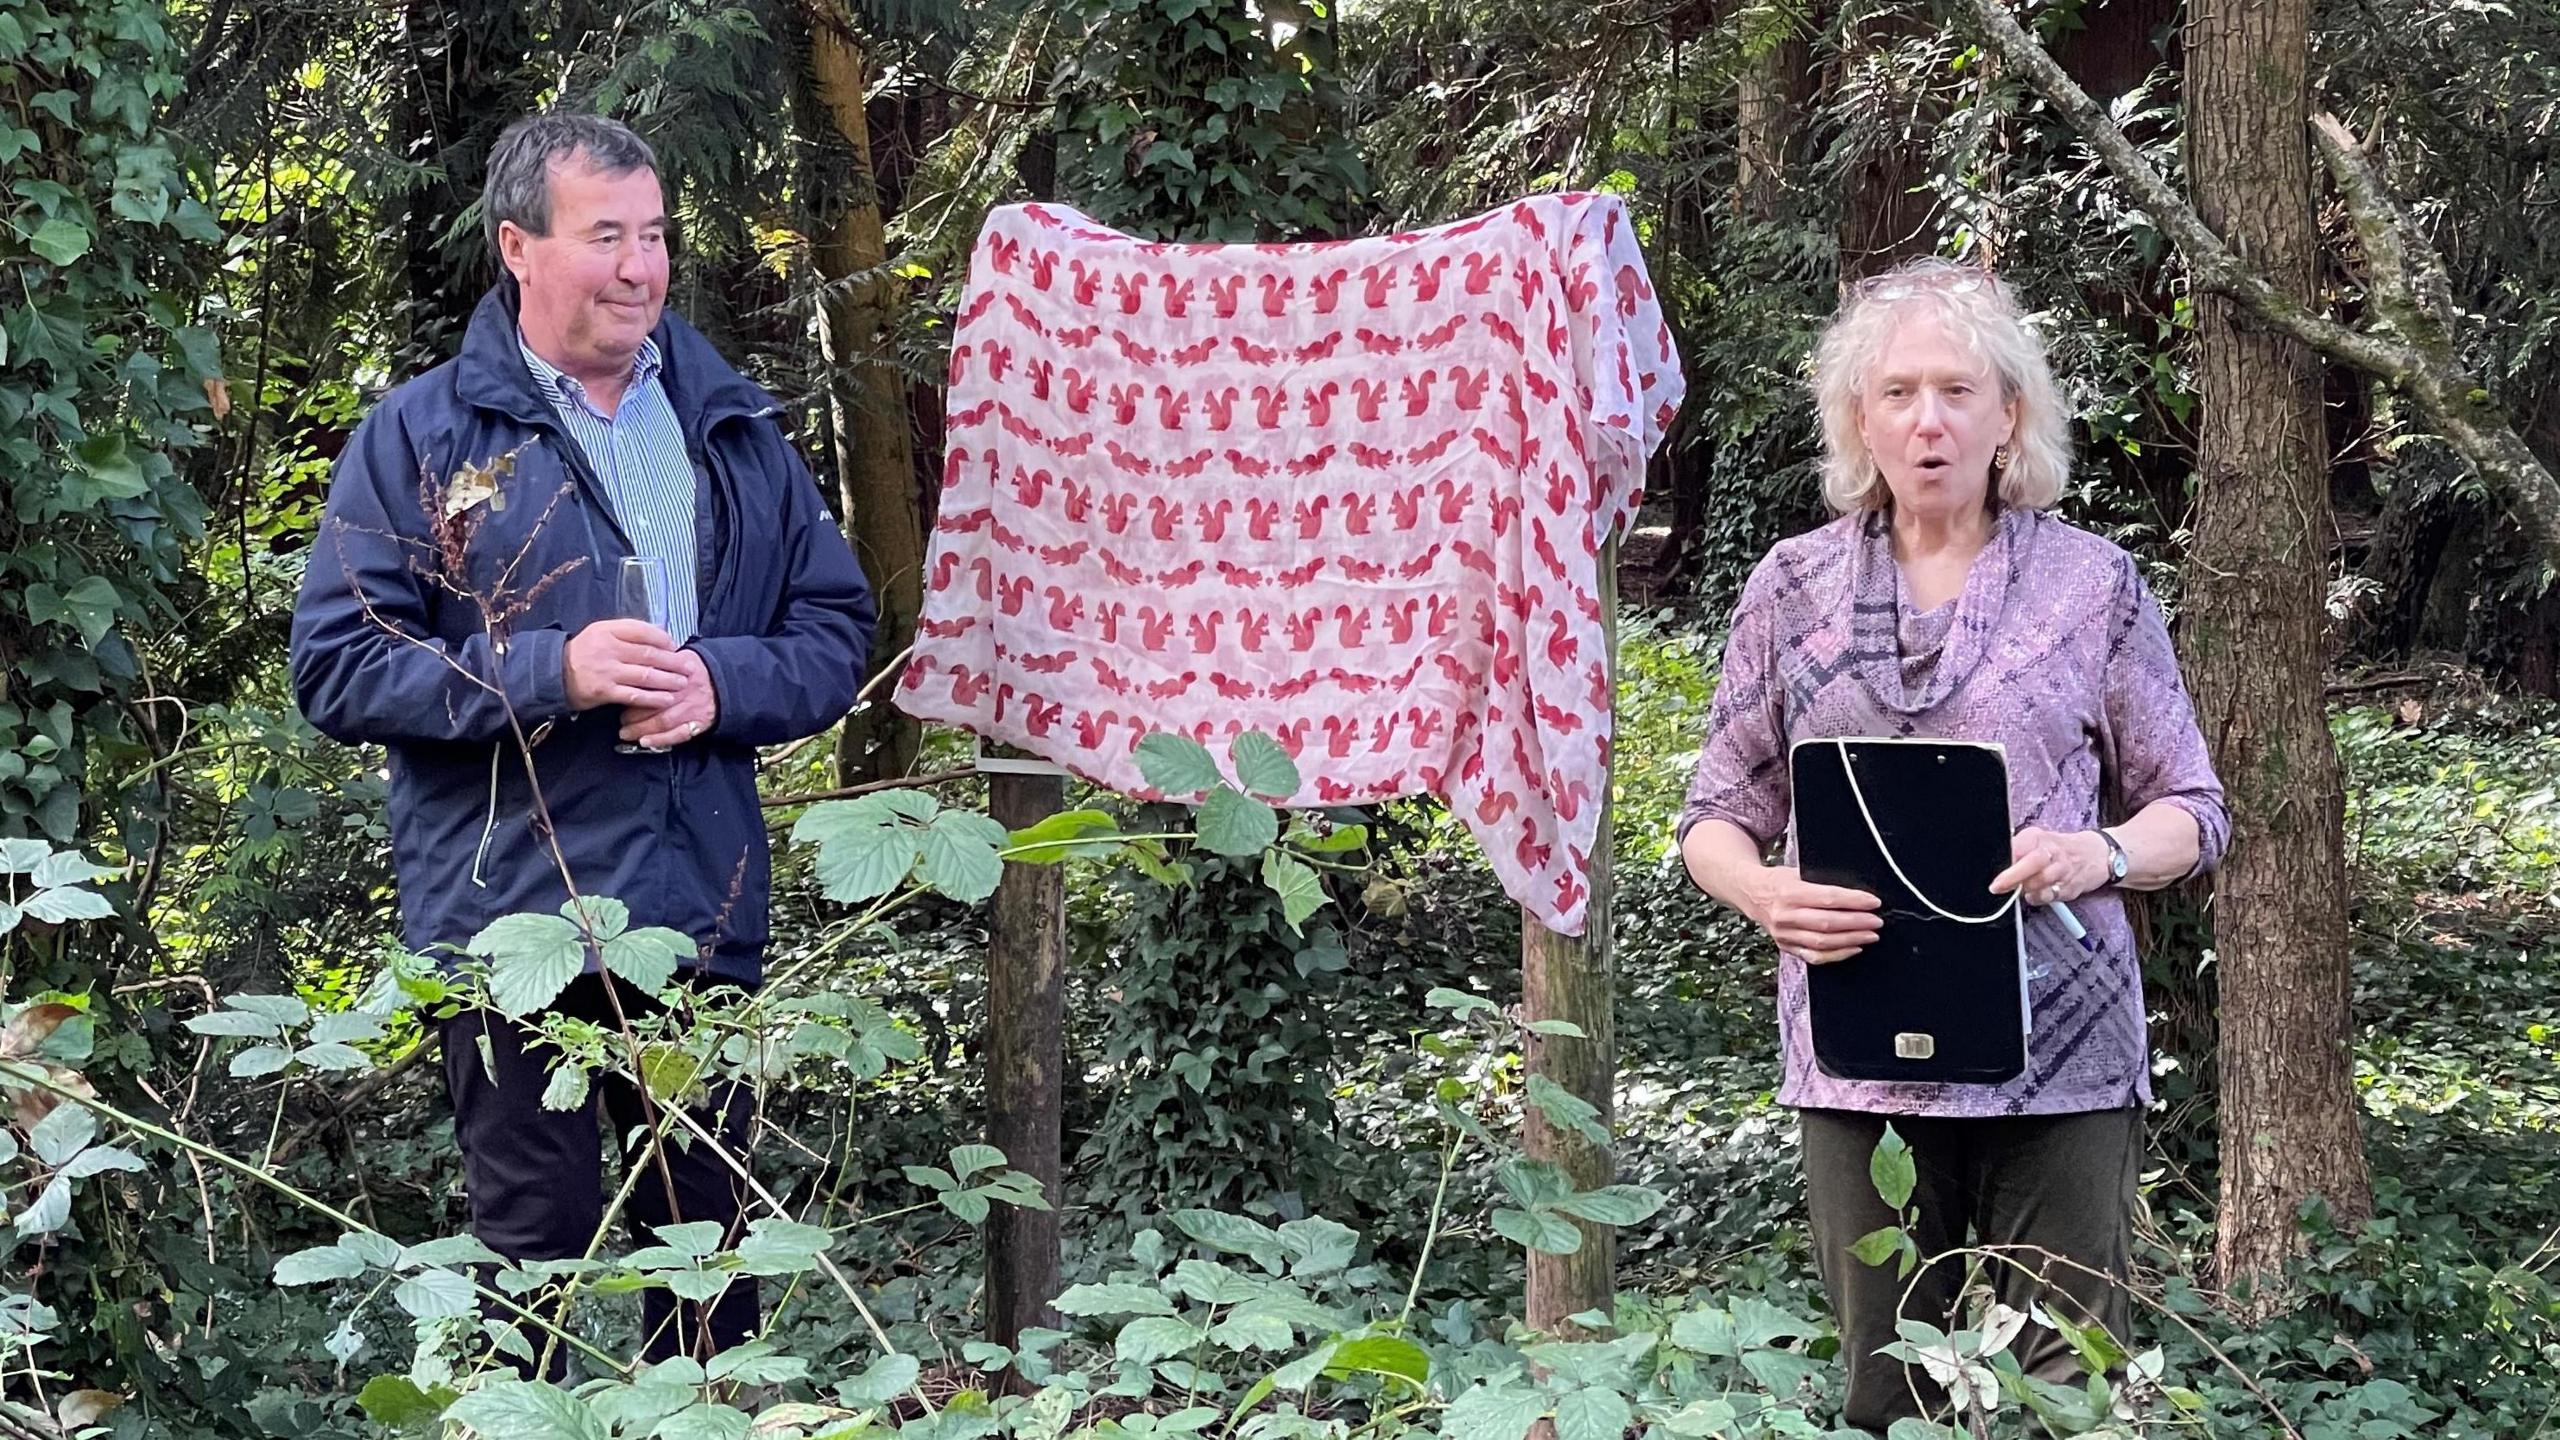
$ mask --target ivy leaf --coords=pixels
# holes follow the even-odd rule
[[[491,961],[490,991],[493,1003],[506,1015],[519,1018],[549,1005],[583,969],[587,944],[575,925],[561,916],[523,913],[501,917],[473,937],[464,948]]]
[[[70,215],[56,215],[40,226],[28,241],[30,249],[56,266],[70,266],[87,254],[94,239],[87,227]]]
[[[1266,853],[1262,869],[1262,881],[1281,901],[1283,917],[1294,933],[1300,931],[1303,922],[1324,905],[1327,899],[1320,877],[1313,868],[1282,852],[1274,850]]]
[[[101,500],[138,498],[149,492],[148,476],[122,435],[101,435],[77,445],[74,453],[87,476],[87,482],[81,486],[78,503],[83,509]]]
[[[1627,1399],[1614,1391],[1595,1387],[1585,1387],[1569,1393],[1558,1403],[1555,1416],[1556,1440],[1622,1440],[1633,1416]]]
[[[1196,822],[1199,842],[1217,854],[1235,857],[1258,854],[1276,841],[1279,831],[1277,814],[1268,806],[1221,784],[1201,804]]]
[[[1238,784],[1245,792],[1274,801],[1285,800],[1296,793],[1302,781],[1294,761],[1276,739],[1260,731],[1247,731],[1237,735],[1229,747],[1229,758],[1235,766]]]
[[[1159,730],[1140,738],[1133,752],[1146,783],[1172,798],[1208,791],[1224,782],[1206,748],[1187,736]]]
[[[992,895],[1001,879],[1003,863],[1000,854],[1012,838],[1004,826],[985,815],[963,810],[945,809],[922,832],[920,847],[923,883],[954,900],[970,904]]]
[[[120,598],[111,583],[101,576],[89,575],[64,592],[42,582],[27,587],[25,602],[29,619],[39,623],[50,621],[65,624],[74,629],[91,648],[97,647],[112,627]]]

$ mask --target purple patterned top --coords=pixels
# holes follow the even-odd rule
[[[2201,832],[2200,872],[2217,863],[2229,835],[2223,800],[2158,608],[2129,556],[2110,542],[2038,511],[2004,508],[1958,599],[1924,613],[1911,607],[1881,511],[1848,516],[1775,546],[1749,579],[1733,619],[1705,742],[1678,826],[1681,838],[1701,818],[1725,819],[1767,845],[1790,831],[1787,746],[1802,738],[1867,735],[1999,741],[2006,749],[2014,822],[2067,832],[2119,821],[2162,799],[2192,813]],[[2030,907],[2025,924],[2033,1021],[2026,1072],[2002,1085],[1852,1081],[1821,1073],[1812,1058],[1804,961],[1782,953],[1778,985],[1786,1104],[1907,1115],[1966,1116],[2069,1113],[2123,1107],[2149,1099],[2148,1044],[2139,965],[2120,894],[2110,886],[2072,903],[2098,950],[2082,951],[2048,908]]]

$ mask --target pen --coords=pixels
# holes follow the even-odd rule
[[[2088,953],[2097,954],[2098,948],[2076,915],[2066,903],[2057,900],[2048,907],[2055,913],[2069,934]]]

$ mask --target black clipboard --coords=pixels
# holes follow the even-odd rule
[[[2030,1022],[2018,907],[1987,887],[2012,860],[2005,752],[1996,744],[1952,740],[1849,737],[1799,740],[1789,749],[1799,873],[1809,881],[1866,890],[1884,902],[1878,940],[1844,961],[1806,967],[1814,1059],[1831,1076],[1859,1080],[2000,1083],[2023,1073]]]

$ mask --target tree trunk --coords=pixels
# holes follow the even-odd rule
[[[2222,1005],[2219,1055],[2221,1192],[2217,1260],[2223,1283],[2266,1282],[2298,1247],[2297,1208],[2315,1194],[2348,1224],[2369,1213],[2370,1195],[2352,1081],[2341,770],[2323,711],[2324,587],[2331,510],[2320,424],[2318,358],[2307,346],[2244,323],[2238,304],[2218,294],[2200,297],[2200,471],[2184,633],[2197,708],[2228,795],[2233,838],[2217,887],[2216,937]],[[2194,10],[2188,35],[2189,169],[2198,215],[2287,299],[2308,306],[2317,254],[2305,125],[2309,0],[2263,0]]]
[[[1773,222],[1786,213],[1785,181],[1794,162],[1805,126],[1805,109],[1814,88],[1810,43],[1788,16],[1774,22],[1785,27],[1780,35],[1749,37],[1766,47],[1746,62],[1738,81],[1736,148],[1736,202],[1741,215],[1756,221]]]
[[[2427,485],[2415,476],[2401,476],[2386,495],[2359,574],[2374,587],[2369,596],[2361,600],[2350,633],[2349,649],[2362,658],[2377,662],[2404,660],[2414,649],[2442,561],[2464,507],[2451,488]]]
[[[1919,6],[1883,6],[1850,25],[1844,37],[1840,63],[1847,69],[1875,71],[1872,87],[1890,113],[1864,117],[1860,124],[1869,134],[1847,172],[1838,236],[1840,277],[1844,283],[1875,275],[1906,259],[1935,252],[1937,239],[1935,199],[1922,187],[1931,167],[1928,142],[1939,108],[1927,91],[1926,78],[1896,64],[1891,49],[1927,27],[1927,16]]]
[[[1064,866],[1008,863],[994,897],[988,951],[988,1142],[1004,1153],[1011,1168],[1038,1179],[1052,1207],[1061,1204],[1062,1050],[1065,952]],[[988,1340],[1012,1349],[1025,1328],[1057,1326],[1060,1317],[1050,1304],[1059,1290],[1060,1236],[1058,1211],[996,1206],[985,1231]],[[997,774],[990,777],[990,815],[1010,830],[1026,828],[1064,808],[1065,781],[1058,776]]]
[[[2056,61],[2091,96],[2103,104],[2112,103],[2146,81],[2163,63],[2175,64],[2175,55],[2162,52],[2176,40],[2177,0],[2101,0],[2078,11],[2078,25],[2056,37],[2051,51]],[[2174,91],[2155,91],[2154,100],[2172,99]]]
[[[528,61],[532,37],[515,0],[407,0],[404,8],[400,99],[394,117],[394,141],[407,159],[438,172],[406,196],[402,241],[409,300],[407,345],[395,364],[394,375],[414,374],[452,355],[480,295],[496,277],[496,268],[477,236],[446,243],[446,236],[459,216],[480,197],[488,158],[499,132],[517,116],[516,80]]]
[[[1614,912],[1612,766],[1603,771],[1599,825],[1592,854],[1586,931],[1579,939],[1560,936],[1523,911],[1523,1012],[1529,1020],[1560,1019],[1580,1027],[1583,1037],[1529,1035],[1525,1043],[1527,1068],[1595,1107],[1602,1127],[1613,1124],[1615,1072],[1613,918]],[[1610,1307],[1614,1292],[1614,1228],[1573,1220],[1584,1240],[1578,1252],[1562,1256],[1530,1251],[1527,1264],[1526,1320],[1530,1328],[1551,1334],[1568,1333],[1567,1317]],[[1529,1106],[1524,1126],[1528,1156],[1557,1164],[1581,1191],[1610,1185],[1615,1175],[1611,1147],[1548,1124],[1536,1106]],[[1601,552],[1602,605],[1613,688],[1616,674],[1617,543],[1613,539]]]
[[[828,0],[801,0],[799,15],[806,27],[802,97],[818,156],[808,175],[813,219],[813,259],[822,290],[819,308],[821,349],[828,382],[835,462],[845,523],[879,606],[868,681],[899,660],[911,643],[922,602],[924,543],[904,383],[887,344],[899,298],[898,282],[886,272],[885,222],[872,167],[864,93],[864,57],[841,11]],[[863,702],[845,722],[838,749],[838,784],[850,785],[905,775],[913,765],[922,727],[880,697]]]

